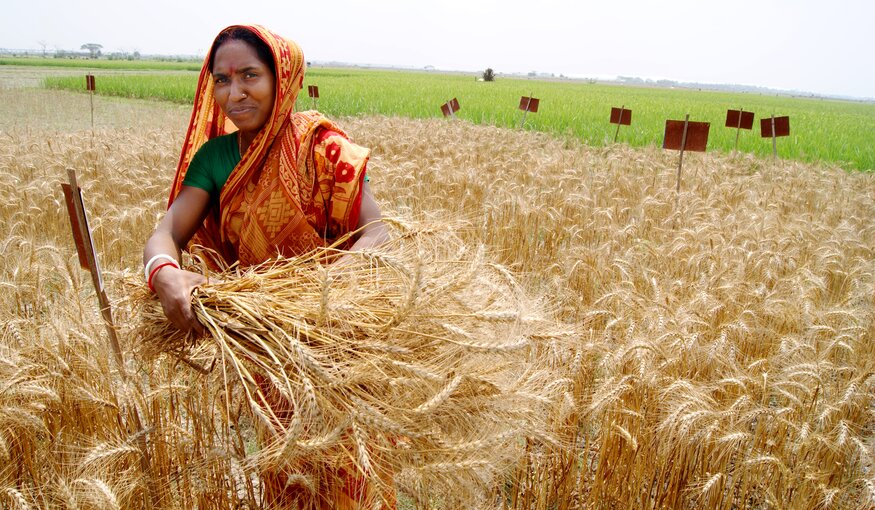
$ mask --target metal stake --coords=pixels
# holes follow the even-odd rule
[[[773,159],[776,160],[777,158],[776,134],[775,125],[775,117],[773,113],[771,117],[772,143],[773,141]]]
[[[689,114],[686,114],[685,118],[681,144],[678,170],[677,179],[676,189],[676,193],[679,193],[681,178],[682,165],[686,142],[687,138]]]
[[[679,165],[678,168],[676,189],[675,202],[675,212],[676,214],[672,222],[672,229],[676,228],[677,220],[677,215],[679,204],[679,194],[681,178],[682,165],[687,137],[689,117],[689,114],[686,114],[685,118],[680,151]]]
[[[741,125],[742,121],[742,118],[744,111],[742,107],[739,111],[739,114],[737,128],[737,133],[736,137],[734,153],[738,153],[738,145]]]
[[[618,135],[621,123],[622,123],[622,117],[624,109],[624,105],[622,105],[620,110],[619,115],[617,126],[615,133],[614,142],[615,144],[617,141]]]
[[[519,129],[522,129],[524,125],[528,111],[529,111],[530,105],[532,99],[533,91],[527,99],[526,106]]]

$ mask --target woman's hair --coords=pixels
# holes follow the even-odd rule
[[[259,60],[269,68],[276,78],[276,69],[273,55],[268,45],[254,33],[247,29],[242,27],[232,27],[221,32],[215,40],[210,51],[209,60],[209,68],[211,73],[213,69],[215,56],[219,47],[226,42],[236,40],[246,43],[254,49]]]

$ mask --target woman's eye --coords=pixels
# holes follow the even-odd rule
[[[222,84],[227,82],[227,78],[223,77],[218,77],[216,78],[215,79],[215,84]]]
[[[249,72],[244,75],[247,78],[253,78],[257,76],[257,74],[253,72]]]

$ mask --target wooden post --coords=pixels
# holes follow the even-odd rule
[[[94,135],[94,104],[93,100],[94,96],[94,92],[96,88],[96,81],[94,75],[90,74],[86,74],[86,89],[89,91],[90,105],[91,135],[91,146],[93,149],[94,141],[93,142]]]
[[[122,378],[124,381],[128,377],[125,369],[122,355],[112,315],[111,308],[104,286],[102,275],[97,257],[93,246],[93,242],[87,220],[80,190],[77,182],[75,170],[68,169],[69,184],[77,223],[73,228],[78,230],[78,238],[83,241],[84,257],[90,271],[92,282],[98,297],[101,312],[109,338],[109,343]]]

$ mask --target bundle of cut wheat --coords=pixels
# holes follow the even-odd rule
[[[395,222],[398,232],[393,241],[376,251],[349,253],[339,269],[323,262],[337,253],[326,249],[300,258],[274,260],[256,267],[229,270],[214,277],[222,281],[202,287],[193,296],[194,308],[209,337],[193,344],[167,322],[156,299],[141,292],[142,341],[147,350],[170,353],[195,366],[214,367],[210,381],[225,388],[227,400],[242,399],[268,437],[249,461],[258,461],[259,468],[281,469],[313,488],[311,476],[321,465],[332,466],[351,458],[359,472],[378,484],[393,477],[416,493],[455,489],[454,497],[481,497],[500,471],[520,455],[527,437],[550,442],[551,421],[569,382],[558,375],[572,335],[549,319],[541,304],[528,298],[507,270],[486,260],[482,251],[472,253],[448,230],[402,227]],[[460,495],[460,486],[473,492]]]

